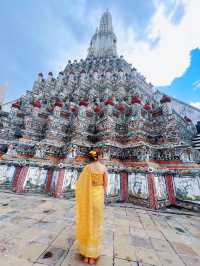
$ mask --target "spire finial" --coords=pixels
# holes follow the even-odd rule
[[[111,14],[107,8],[105,12],[103,14],[100,20],[100,24],[98,30],[93,36],[90,44],[88,56],[104,57],[105,56],[117,56],[116,47],[116,43],[117,39],[116,36],[113,31],[112,21],[112,17]]]

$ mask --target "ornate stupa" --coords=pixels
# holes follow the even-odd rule
[[[194,140],[197,135],[197,130],[190,116],[181,116],[173,107],[171,97],[155,93],[152,85],[136,69],[117,53],[117,38],[113,30],[111,13],[107,10],[101,17],[100,24],[90,42],[87,58],[79,60],[69,61],[65,68],[55,79],[50,71],[46,80],[40,72],[31,90],[12,103],[10,111],[0,111],[0,180],[1,188],[5,190],[9,189],[18,193],[31,191],[49,193],[57,197],[61,196],[70,197],[74,196],[74,184],[81,170],[86,163],[86,154],[92,148],[101,148],[103,159],[109,169],[108,199],[112,201],[118,200],[131,202],[152,208],[158,208],[172,204],[176,204],[177,200],[198,200],[200,196],[200,152],[194,145]]]

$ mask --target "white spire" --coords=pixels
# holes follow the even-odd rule
[[[88,56],[102,57],[109,56],[117,56],[116,45],[117,40],[116,36],[113,31],[112,21],[112,17],[110,12],[107,9],[102,16],[100,20],[100,25],[96,32],[93,36],[90,43],[89,51]]]
[[[112,22],[112,18],[111,14],[107,9],[106,11],[102,16],[100,21],[100,25],[99,30],[101,32],[113,32]]]

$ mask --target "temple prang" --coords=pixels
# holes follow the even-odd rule
[[[33,84],[33,88],[11,104],[9,111],[0,110],[0,185],[2,189],[12,190],[19,193],[31,191],[49,193],[56,197],[63,196],[71,198],[74,194],[75,182],[81,170],[87,162],[87,152],[94,148],[101,149],[103,160],[108,168],[109,173],[108,188],[108,201],[126,201],[157,209],[171,204],[175,205],[177,201],[200,200],[200,121],[200,111],[169,96],[155,90],[152,84],[121,56],[117,52],[117,38],[114,32],[111,13],[107,10],[101,17],[100,24],[91,40],[86,59],[69,61],[64,69],[55,78],[51,71],[46,78],[40,72]]]

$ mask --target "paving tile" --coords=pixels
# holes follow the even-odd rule
[[[64,234],[60,234],[51,244],[53,246],[57,248],[62,248],[60,249],[68,250],[71,246],[71,242],[68,237]]]
[[[148,240],[149,237],[147,232],[149,232],[143,229],[139,229],[133,230],[133,228],[130,228],[130,232],[133,237],[136,236],[144,238],[147,238]]]
[[[119,218],[121,219],[114,219],[114,224],[128,227],[129,225],[129,221],[127,219],[123,219]]]
[[[32,240],[34,242],[40,243],[45,245],[49,245],[50,244],[56,239],[57,235],[55,232],[53,232],[46,230],[41,230],[41,231],[40,235],[39,235]]]
[[[116,223],[115,228],[115,232],[121,234],[129,234],[129,227],[128,226],[118,225]]]
[[[200,257],[200,242],[199,244],[200,241],[197,242],[199,243],[195,243],[193,244],[192,242],[192,248],[199,257]]]
[[[178,233],[174,231],[170,229],[171,230],[163,228],[162,230],[161,230],[165,237],[166,238],[170,241],[178,242],[178,241],[182,242],[181,241],[180,235],[176,234]]]
[[[34,241],[35,239],[41,235],[41,230],[30,227],[30,228],[20,231],[19,231],[17,236],[18,238],[26,240],[28,242]]]
[[[131,266],[170,265],[182,266],[183,265],[193,266],[200,265],[200,218],[195,216],[189,216],[183,215],[165,214],[157,212],[153,213],[141,208],[139,209],[132,205],[127,203],[127,208],[119,207],[119,203],[112,206],[106,206],[105,211],[105,215],[101,256],[96,265],[103,266],[113,266],[113,254],[116,266],[125,265]],[[56,199],[40,196],[8,194],[0,193],[0,266],[48,265],[55,266],[85,266],[75,247],[75,219],[74,200]],[[52,252],[53,256],[44,259],[44,255],[47,251]],[[120,206],[125,206],[126,204],[120,204]],[[2,207],[2,203],[7,205]]]
[[[104,228],[103,233],[103,239],[105,239],[107,241],[111,241],[112,243],[114,235],[114,230],[110,229],[111,228]],[[107,227],[107,225],[105,226]]]
[[[120,249],[127,246],[131,246],[134,247],[132,243],[131,236],[129,235],[114,235],[114,250],[118,250],[120,247]]]
[[[190,246],[183,243],[172,242],[172,244],[177,253],[180,254],[191,256],[197,256],[197,254]]]
[[[135,228],[135,230],[140,229],[144,229],[143,225],[139,222],[130,221],[130,226],[131,228]]]
[[[44,230],[48,230],[52,232],[56,232],[56,233],[60,231],[62,229],[63,225],[56,222],[50,222],[45,220],[41,220],[39,221],[38,221],[31,226],[34,228]]]
[[[151,230],[147,230],[147,234],[150,238],[159,239],[161,240],[165,238],[164,237],[163,234],[159,231],[157,229],[153,230],[149,229]]]
[[[27,259],[28,260],[34,262],[39,258],[42,253],[47,249],[47,245],[45,245],[38,243],[32,243],[30,244],[25,247],[24,248],[21,252],[21,255],[20,253],[19,258]]]
[[[146,230],[157,230],[157,226],[156,225],[148,224],[143,224],[143,228]]]
[[[155,266],[161,265],[161,263],[158,258],[157,254],[152,250],[143,248],[136,248],[136,255],[137,261],[141,262],[139,263],[144,263],[152,265],[157,265]]]
[[[104,265],[108,266],[112,266],[113,264],[113,258],[108,256],[100,256],[100,257],[97,262],[96,265],[99,266],[106,266]]]
[[[117,266],[133,266],[134,265],[133,262],[132,263],[129,261],[115,258],[114,263],[115,261],[114,265]],[[137,262],[135,265],[136,266],[137,266]]]
[[[1,256],[0,259],[0,265],[3,266],[30,266],[33,264],[27,260],[18,258],[10,255],[7,256]]]
[[[134,235],[136,236],[132,236],[132,244],[137,247],[147,248],[148,249],[152,249],[153,247],[151,242],[148,238],[144,238]]]
[[[14,256],[20,254],[21,249],[24,247],[23,243],[20,242],[13,238],[7,238],[3,239],[3,237],[0,241],[0,256],[12,255]]]
[[[36,262],[41,264],[45,264],[49,266],[53,266],[57,264],[60,264],[64,259],[64,255],[65,257],[67,255],[67,251],[62,249],[61,248],[49,247],[39,258]]]
[[[112,257],[113,255],[114,249],[113,251],[113,246],[111,245],[102,245],[102,250],[101,255]]]
[[[136,254],[136,250],[134,246],[130,246],[122,244],[117,244],[119,245],[114,246],[114,256],[118,258],[124,259],[125,260],[129,260],[136,261],[137,259]]]
[[[184,265],[191,266],[199,266],[200,264],[200,257],[196,256],[191,256],[181,255],[181,257],[182,261],[186,264]]]
[[[185,265],[178,255],[174,253],[172,254],[171,252],[170,254],[167,252],[157,251],[157,256],[158,256],[160,261],[163,266],[183,266]]]
[[[157,250],[162,251],[166,252],[164,251],[168,252],[172,251],[172,248],[167,241],[162,239],[163,240],[152,238],[151,237],[151,242],[154,249]]]

